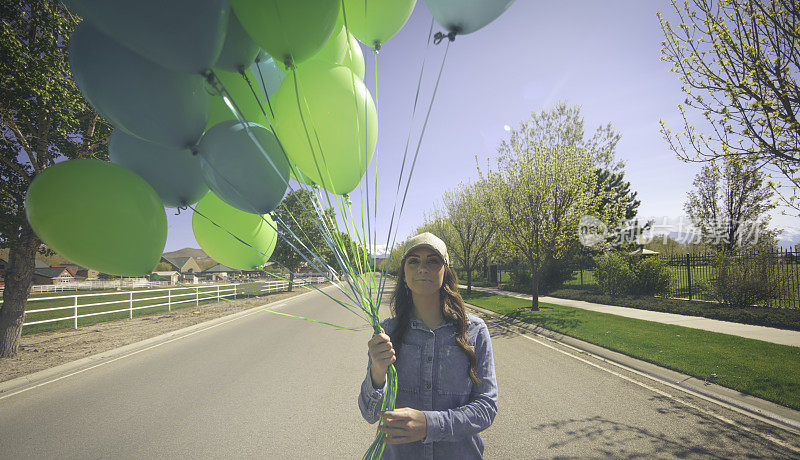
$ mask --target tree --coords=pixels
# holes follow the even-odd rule
[[[580,218],[591,210],[598,209],[601,197],[588,193],[594,189],[594,169],[612,164],[615,145],[619,138],[609,126],[600,128],[592,139],[584,140],[583,120],[579,107],[569,107],[562,101],[549,111],[534,112],[528,121],[522,122],[517,130],[512,128],[509,141],[503,141],[498,149],[497,169],[478,173],[488,185],[493,220],[497,226],[498,238],[504,240],[509,247],[526,262],[531,272],[532,309],[538,310],[539,277],[542,266],[550,260],[561,258],[576,241]],[[617,215],[618,211],[613,204],[608,206],[602,219],[608,220],[608,215]]]
[[[616,207],[620,212],[618,219],[620,222],[624,220],[630,221],[636,217],[641,201],[636,199],[637,193],[630,190],[631,183],[624,180],[624,172],[615,173],[607,169],[598,168],[594,172],[596,178],[594,182],[595,187],[593,193],[602,197],[597,210],[600,215],[607,214],[604,212],[613,205],[622,205]]]
[[[728,251],[754,246],[762,238],[772,239],[776,236],[774,231],[768,231],[769,213],[776,205],[772,199],[773,191],[765,182],[764,174],[752,163],[726,157],[722,171],[715,161],[704,167],[693,182],[695,188],[687,194],[685,209],[690,218],[704,239],[716,248]]]
[[[663,121],[661,131],[673,151],[684,161],[706,161],[728,157],[747,157],[760,166],[766,165],[784,175],[794,184],[792,196],[783,196],[786,203],[799,210],[796,191],[800,181],[800,124],[797,118],[800,107],[800,90],[797,79],[800,74],[800,28],[796,27],[800,19],[800,8],[795,0],[722,0],[715,2],[708,0],[694,0],[681,3],[671,0],[680,21],[677,29],[659,13],[660,24],[665,36],[661,53],[662,60],[672,63],[671,71],[679,75],[687,99],[678,107],[683,117],[684,133],[673,134]],[[709,134],[703,133],[688,120],[687,107],[701,115],[709,127]]]
[[[274,212],[274,217],[279,235],[271,260],[275,261],[284,267],[289,271],[289,291],[291,291],[296,270],[307,260],[311,262],[321,270],[327,270],[325,259],[330,260],[329,254],[330,250],[323,235],[323,226],[333,222],[334,216],[332,208],[325,210],[325,218],[328,222],[324,222],[318,215],[316,209],[321,208],[316,197],[309,190],[299,189],[286,195],[281,204]],[[324,261],[317,259],[314,255],[320,256]],[[328,227],[326,233],[333,227]]]
[[[0,357],[10,357],[16,355],[27,299],[32,281],[35,256],[42,248],[42,242],[34,233],[25,217],[24,200],[26,190],[36,175],[61,158],[90,158],[107,159],[107,141],[112,127],[99,116],[85,100],[72,79],[67,60],[68,39],[78,20],[61,2],[41,0],[22,0],[0,4],[0,119],[2,123],[0,142],[0,246],[9,248],[9,262],[3,275],[6,284],[0,316]]]
[[[496,228],[494,220],[489,216],[490,204],[488,197],[486,184],[481,182],[473,184],[469,182],[460,184],[455,190],[446,192],[443,197],[443,208],[440,212],[441,218],[437,220],[438,231],[432,232],[443,240],[447,246],[451,261],[465,270],[467,279],[467,293],[471,295],[472,273],[485,258]]]

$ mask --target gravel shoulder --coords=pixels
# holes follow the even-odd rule
[[[0,382],[6,381],[120,347],[141,341],[200,323],[237,313],[241,311],[276,302],[305,293],[308,290],[300,288],[292,292],[280,292],[258,297],[208,304],[197,307],[191,306],[168,312],[98,323],[73,329],[65,329],[25,335],[20,338],[18,354],[12,358],[0,358]]]

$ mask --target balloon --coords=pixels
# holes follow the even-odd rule
[[[73,76],[82,93],[100,114],[115,126],[135,136],[161,144],[177,148],[185,148],[195,144],[202,134],[205,126],[209,95],[204,87],[204,80],[201,76],[175,72],[159,66],[120,45],[96,29],[87,21],[83,21],[75,29],[70,39],[69,60]]]
[[[337,22],[330,36],[323,46],[311,59],[320,60],[339,65],[343,62],[348,44],[348,35],[344,25]]]
[[[100,30],[128,48],[166,68],[182,72],[201,72],[210,68],[217,59],[222,49],[230,10],[227,0],[140,0],[136,1],[114,0],[70,0],[70,7]]]
[[[266,263],[273,251],[277,240],[277,233],[274,221],[267,215],[262,216],[245,212],[228,205],[210,191],[196,206],[192,219],[192,227],[195,238],[202,249],[214,260],[224,265],[241,270],[251,270],[259,267]],[[217,227],[215,223],[224,228]]]
[[[213,69],[216,75],[234,103],[243,114],[247,121],[257,123],[261,125],[268,125],[267,121],[262,110],[269,110],[259,89],[260,85],[259,81],[248,68],[245,73],[253,86],[252,90],[242,75],[236,72],[228,72],[223,70]],[[221,95],[211,96],[208,113],[208,120],[206,124],[206,130],[221,122],[231,120],[237,120],[235,115],[224,101]],[[254,97],[253,89],[258,96],[258,100]]]
[[[349,68],[363,81],[365,76],[365,63],[360,44],[352,34],[348,34],[348,41],[349,45],[346,50],[345,57],[341,64]]]
[[[278,89],[285,76],[285,74],[270,56],[262,50],[255,63],[249,68],[257,80],[260,88],[264,97],[272,97]]]
[[[122,166],[94,159],[68,160],[54,165],[37,175],[29,187],[25,201],[27,218],[36,234],[50,248],[75,263],[109,274],[128,276],[140,276],[150,273],[159,261],[166,241],[167,223],[165,211],[157,194],[145,180]]]
[[[405,25],[415,6],[417,0],[371,0],[367,2],[360,0],[344,0],[343,7],[349,31],[359,40],[368,46],[379,49]]]
[[[183,207],[196,203],[208,190],[200,166],[199,159],[187,149],[174,149],[144,141],[129,135],[120,130],[115,130],[110,137],[108,147],[111,162],[126,167],[146,180],[155,190],[164,206],[176,208]]]
[[[254,41],[275,59],[287,66],[305,61],[317,52],[329,37],[334,27],[339,10],[339,0],[231,0],[231,6],[245,29]]]
[[[336,194],[350,193],[359,183],[373,154],[377,140],[377,116],[374,103],[366,87],[349,68],[313,60],[295,69],[299,85],[300,102],[303,106],[303,120],[300,116],[293,77],[287,78],[272,100],[276,116],[273,126],[291,161],[308,177],[315,183]]]
[[[265,214],[276,208],[282,199],[288,187],[289,171],[289,164],[272,131],[255,123],[247,123],[247,127],[257,140],[258,146],[249,136],[243,124],[235,121],[226,121],[213,126],[203,137],[198,145],[199,154],[201,158],[201,166],[209,188],[221,199],[232,206],[247,212],[258,214]],[[270,159],[269,161],[259,149],[258,144],[264,149]]]
[[[430,11],[440,25],[449,31],[461,35],[469,34],[485,26],[494,20],[512,4],[514,0],[489,0],[485,1],[465,0],[426,0]]]
[[[224,45],[218,59],[214,65],[215,68],[238,73],[240,69],[249,67],[254,61],[260,50],[241,25],[235,14],[230,14]]]

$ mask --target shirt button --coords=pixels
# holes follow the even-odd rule
[[[431,388],[431,384],[429,382],[427,385],[426,383],[426,388],[429,389]]]
[[[427,359],[428,362],[431,362],[432,360],[432,356],[428,356]]]

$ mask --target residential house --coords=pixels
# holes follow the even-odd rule
[[[75,278],[67,267],[49,267],[45,268],[34,268],[33,281],[34,285],[67,283],[76,281]]]
[[[192,257],[177,257],[175,258],[162,256],[161,261],[170,265],[171,271],[176,271],[182,274],[180,281],[191,284],[194,284],[198,282],[198,274],[202,271],[196,260]]]
[[[227,280],[232,275],[240,274],[241,270],[236,269],[219,264],[206,270],[201,274],[209,279],[215,281]]]

